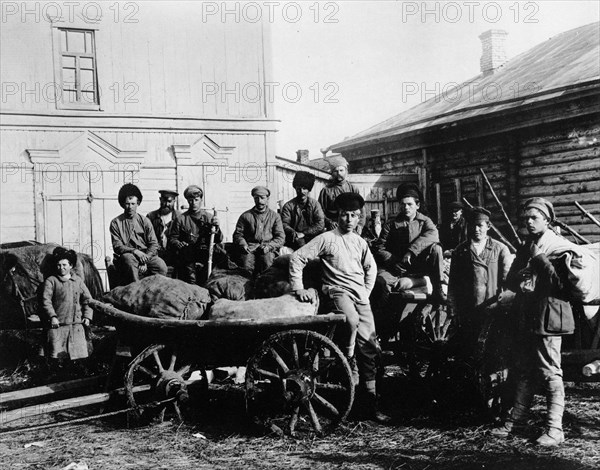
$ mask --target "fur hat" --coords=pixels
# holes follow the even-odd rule
[[[313,188],[315,180],[315,175],[309,172],[303,171],[298,171],[295,175],[293,179],[292,185],[294,188],[298,187],[302,187],[308,189],[309,191]]]
[[[422,194],[420,190],[418,185],[414,183],[404,183],[399,185],[397,189],[396,195],[398,201],[406,197],[410,197],[414,198],[416,202],[420,203],[422,200]]]
[[[52,255],[55,266],[60,260],[67,259],[70,263],[72,267],[75,267],[77,263],[77,253],[73,250],[64,247],[60,246],[53,250]]]
[[[330,171],[336,170],[334,169],[341,166],[348,168],[348,163],[346,159],[342,156],[341,155],[338,155],[327,158],[326,159],[329,164],[330,168]]]
[[[334,203],[336,208],[340,210],[349,211],[359,210],[364,206],[365,202],[362,196],[356,193],[350,192],[340,194],[336,199]]]
[[[138,201],[138,205],[142,203],[143,197],[141,192],[137,186],[131,183],[125,183],[120,189],[118,195],[118,201],[120,205],[124,209],[125,201],[128,197],[135,196]]]

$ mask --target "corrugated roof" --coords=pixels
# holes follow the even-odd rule
[[[515,108],[523,105],[550,99],[566,93],[574,87],[581,86],[600,79],[600,23],[596,22],[560,34],[540,44],[510,60],[492,74],[485,76],[481,74],[455,88],[430,99],[412,108],[330,147],[334,151],[368,142],[374,139],[380,139],[437,125]]]

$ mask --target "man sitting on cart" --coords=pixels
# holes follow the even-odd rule
[[[270,190],[263,186],[258,186],[252,189],[251,194],[255,202],[255,206],[241,214],[237,222],[233,236],[233,242],[238,249],[239,261],[240,266],[255,277],[270,267],[285,241],[285,235],[280,215],[268,207],[268,202],[270,195]]]
[[[290,261],[290,283],[300,301],[308,302],[313,300],[309,291],[304,289],[302,273],[309,260],[319,258],[322,263],[322,271],[323,293],[332,305],[333,312],[344,314],[347,319],[341,340],[341,348],[347,357],[352,368],[355,385],[362,383],[365,394],[367,418],[386,423],[390,418],[378,411],[376,397],[376,363],[379,352],[373,315],[369,303],[369,296],[374,284],[377,270],[375,262],[366,242],[355,232],[364,204],[363,198],[355,193],[342,193],[335,200],[338,211],[337,228],[319,235],[295,252]]]
[[[138,207],[141,203],[143,198],[140,190],[135,184],[127,183],[120,188],[118,195],[118,201],[125,212],[112,220],[109,227],[115,259],[114,265],[122,282],[126,284],[139,280],[140,275],[167,274],[167,267],[165,263],[157,254],[159,245],[152,224],[148,218],[137,213]]]
[[[203,191],[198,185],[189,185],[184,192],[184,197],[188,203],[188,210],[174,220],[169,233],[169,245],[176,253],[178,276],[181,280],[193,284],[202,284],[206,281],[211,233],[214,233],[213,243],[215,243],[213,255],[215,259],[215,264],[219,264],[219,260],[225,256],[224,250],[221,246],[223,235],[219,227],[219,221],[217,217],[202,209]]]
[[[485,310],[485,305],[498,294],[505,281],[512,262],[512,257],[506,245],[493,239],[487,235],[490,225],[490,212],[481,207],[474,207],[467,214],[468,239],[453,250],[449,281],[448,305],[450,313],[460,325],[460,346],[462,351],[469,354],[473,349]]]
[[[373,304],[380,333],[387,334],[385,325],[389,324],[391,314],[389,302],[391,292],[402,290],[404,278],[422,276],[429,276],[433,285],[432,301],[436,303],[445,303],[446,295],[442,287],[443,266],[443,253],[439,241],[438,231],[432,220],[420,212],[421,194],[417,186],[413,184],[403,184],[397,188],[397,199],[400,205],[400,211],[394,219],[384,224],[379,238],[374,244],[374,252],[379,268],[376,284],[372,296]]]

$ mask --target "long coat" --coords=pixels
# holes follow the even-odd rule
[[[485,301],[498,294],[507,277],[512,262],[512,258],[507,246],[500,242],[488,237],[487,241],[480,256],[474,251],[469,240],[460,244],[453,252],[449,278],[449,301],[453,310],[460,315],[467,314]]]
[[[48,330],[48,353],[50,357],[57,358],[67,355],[72,359],[76,359],[88,357],[88,350],[84,327],[81,323],[84,318],[92,319],[92,311],[86,302],[91,299],[91,295],[81,278],[72,274],[70,279],[62,280],[55,276],[48,277],[44,283],[41,302],[43,310],[49,321],[52,317],[56,317],[61,325],[57,328]]]

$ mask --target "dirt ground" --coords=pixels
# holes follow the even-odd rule
[[[59,470],[71,463],[84,461],[91,470],[154,469],[333,469],[338,468],[367,469],[445,469],[590,470],[600,468],[600,387],[596,384],[567,384],[567,407],[565,415],[566,443],[558,449],[539,449],[530,442],[540,432],[544,406],[541,397],[537,399],[530,426],[524,435],[504,440],[489,436],[490,418],[473,406],[474,400],[465,390],[432,390],[424,380],[408,379],[400,368],[389,368],[382,387],[381,408],[394,418],[389,425],[380,425],[367,421],[348,420],[328,436],[296,438],[259,434],[249,427],[244,417],[243,389],[236,385],[209,391],[208,399],[189,410],[183,425],[172,419],[161,423],[129,428],[125,415],[51,429],[0,435],[0,460],[3,469]],[[63,412],[18,424],[31,426],[86,416],[99,411],[91,407],[77,411]]]

